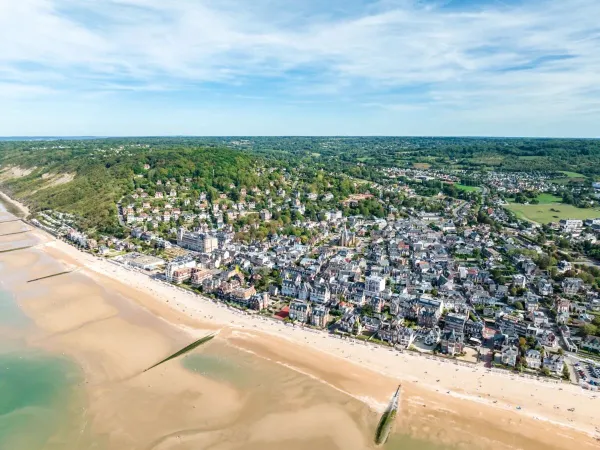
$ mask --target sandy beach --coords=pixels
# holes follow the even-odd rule
[[[220,434],[206,434],[206,428],[221,429],[234,417],[245,426],[246,448],[277,446],[266,430],[281,426],[294,437],[288,421],[305,423],[305,439],[295,436],[286,447],[305,448],[311,438],[315,448],[371,448],[368,430],[399,383],[403,386],[402,406],[396,427],[400,433],[467,448],[598,448],[593,436],[600,421],[600,401],[594,394],[568,384],[547,383],[431,359],[331,337],[324,333],[294,328],[274,320],[248,315],[102,259],[78,250],[20,222],[0,224],[0,234],[18,232],[18,225],[31,231],[1,238],[0,247],[29,243],[33,248],[0,255],[0,262],[9,268],[11,286],[24,310],[44,332],[35,338],[33,344],[72,355],[84,370],[89,403],[89,426],[113,448],[237,448],[232,444],[211,447]],[[211,329],[220,331],[214,345],[223,351],[243,353],[294,372],[323,388],[311,387],[316,398],[334,394],[335,402],[301,401],[301,395],[292,399],[298,406],[296,415],[271,417],[269,411],[240,413],[245,409],[244,394],[233,387],[205,377],[198,384],[198,377],[175,362],[141,375],[143,369]],[[74,272],[27,285],[25,278],[58,273],[66,269]],[[158,410],[161,420],[148,421],[143,408]],[[197,432],[199,423],[205,424],[202,436]],[[354,431],[340,434],[338,426]],[[11,215],[2,213],[0,222]]]

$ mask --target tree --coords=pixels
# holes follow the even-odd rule
[[[570,380],[570,373],[568,368],[566,364],[563,367],[562,375],[565,380]]]
[[[516,301],[514,305],[516,309],[521,310],[521,311],[524,310],[524,306],[522,302],[520,301]]]
[[[581,331],[584,336],[586,336],[597,335],[598,331],[598,327],[592,324],[585,324],[581,327]]]

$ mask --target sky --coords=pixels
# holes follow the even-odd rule
[[[600,0],[41,0],[0,0],[0,136],[300,135],[495,136],[600,137]]]

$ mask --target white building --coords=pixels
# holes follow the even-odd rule
[[[533,369],[539,369],[541,366],[541,356],[540,352],[534,349],[529,349],[526,353],[525,360],[526,358],[527,367]]]
[[[379,296],[385,289],[385,278],[378,276],[371,276],[366,278],[365,283],[365,294],[371,296]]]
[[[174,282],[174,275],[177,270],[188,268],[193,268],[197,266],[195,259],[191,257],[187,256],[188,257],[183,257],[177,258],[167,264],[165,274],[166,280],[170,282]]]
[[[218,249],[218,239],[215,237],[206,233],[196,233],[187,231],[183,227],[178,230],[177,239],[177,244],[181,247],[191,250],[203,253],[211,253]]]

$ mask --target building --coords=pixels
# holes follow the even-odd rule
[[[535,369],[540,369],[542,360],[541,355],[539,351],[534,349],[530,349],[526,352],[525,356],[525,360],[528,368]]]
[[[211,277],[211,272],[210,272],[206,270],[197,269],[197,268],[192,270],[191,283],[194,286],[201,286],[205,280]]]
[[[355,233],[349,231],[344,227],[343,231],[342,231],[340,236],[339,245],[343,247],[352,247],[356,246],[357,242],[357,238]]]
[[[309,295],[311,301],[316,303],[323,304],[329,302],[331,295],[329,288],[326,284],[315,284],[312,290]]]
[[[379,296],[385,289],[385,278],[375,275],[373,275],[366,278],[365,283],[365,294],[371,296]]]
[[[310,325],[320,328],[324,328],[327,326],[329,319],[329,309],[322,305],[318,305],[312,308],[312,312],[310,316]]]
[[[556,354],[550,354],[544,358],[544,367],[548,368],[551,373],[558,375],[562,375],[564,367],[564,357],[560,355]]]
[[[184,268],[179,268],[173,271],[171,275],[170,283],[171,282],[176,284],[180,284],[185,281],[190,280],[192,276],[192,270],[194,270],[190,267],[182,267]]]
[[[581,342],[581,348],[588,351],[598,353],[600,353],[600,337],[588,336],[589,337],[585,340]]]
[[[254,295],[250,300],[248,306],[254,310],[261,311],[269,306],[269,302],[270,298],[268,293],[264,292],[265,293],[259,293]]]
[[[445,318],[445,322],[444,331],[454,331],[460,334],[463,334],[465,330],[465,325],[467,318],[465,315],[453,313],[448,313]]]
[[[580,289],[583,285],[583,281],[578,278],[566,278],[562,281],[561,286],[565,295],[575,295]]]
[[[464,346],[464,339],[462,334],[458,334],[453,330],[443,332],[440,344],[441,344],[441,352],[453,356],[463,352]]]
[[[537,285],[539,295],[544,296],[548,296],[553,294],[553,289],[552,285],[548,280],[542,279],[538,281],[538,287]]]
[[[165,277],[167,281],[172,282],[174,281],[175,272],[178,270],[188,268],[192,268],[196,267],[196,261],[193,257],[189,256],[185,256],[176,258],[167,264],[165,272]],[[190,276],[191,278],[191,271]]]
[[[443,306],[442,301],[434,299],[421,298],[416,301],[417,317],[418,325],[428,328],[432,328],[436,326],[442,314]]]
[[[256,295],[256,290],[253,285],[248,287],[239,287],[233,290],[230,294],[230,298],[235,302],[243,304],[247,304],[254,295]]]
[[[272,216],[271,212],[265,209],[260,211],[260,219],[263,221],[267,221],[271,220]]]
[[[307,323],[311,312],[311,308],[309,304],[303,301],[293,301],[289,307],[289,318],[294,321],[297,321],[303,323]]]
[[[165,265],[165,261],[159,258],[134,252],[135,253],[130,253],[117,258],[117,260],[125,265],[140,269],[149,271],[158,269],[160,267]]]
[[[517,347],[513,345],[507,345],[502,348],[501,353],[501,360],[503,364],[514,367],[516,366],[517,358],[519,354],[519,351]]]
[[[561,228],[564,232],[572,233],[573,232],[580,231],[583,226],[583,221],[578,219],[562,219],[558,222]]]
[[[211,253],[218,249],[218,239],[215,237],[206,233],[196,233],[187,231],[183,227],[178,230],[177,239],[177,244],[181,247],[194,251],[202,253]]]
[[[505,314],[496,320],[496,323],[499,327],[503,334],[510,336],[531,336],[535,337],[537,335],[538,329],[535,327],[514,316],[507,314]]]

